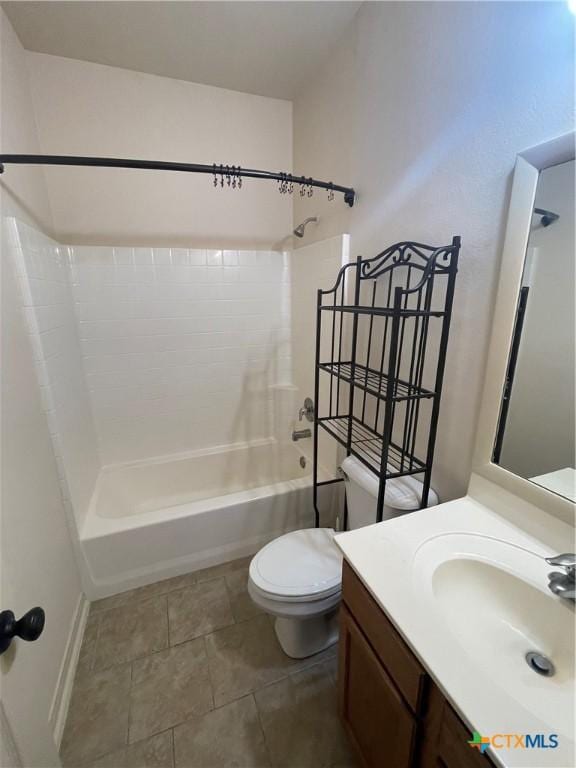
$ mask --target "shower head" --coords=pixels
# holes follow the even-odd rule
[[[547,227],[553,223],[561,217],[557,214],[548,210],[540,208],[534,208],[534,214],[541,217],[540,222],[543,227]]]
[[[306,227],[308,223],[314,222],[318,222],[318,217],[309,217],[301,223],[293,230],[293,234],[299,238],[303,238]]]

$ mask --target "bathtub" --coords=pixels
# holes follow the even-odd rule
[[[302,455],[297,445],[267,439],[256,442],[197,452],[181,456],[102,468],[79,538],[88,574],[89,598],[101,597],[158,580],[254,553],[265,543],[287,531],[313,525],[311,463],[301,466]]]

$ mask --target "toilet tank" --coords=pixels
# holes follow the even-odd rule
[[[376,522],[377,504],[379,481],[377,476],[354,457],[349,456],[342,462],[341,467],[345,475],[345,483],[348,512],[348,529],[353,530]],[[387,480],[386,484],[383,514],[383,520],[390,519],[420,508],[423,483],[411,475]],[[431,487],[429,493],[428,506],[433,506],[440,502],[436,493]]]

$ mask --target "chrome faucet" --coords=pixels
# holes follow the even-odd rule
[[[292,440],[297,441],[301,439],[310,438],[312,434],[310,429],[306,428],[306,429],[297,430],[293,430],[292,435]]]
[[[564,569],[564,572],[558,571],[553,571],[548,574],[549,582],[548,587],[554,594],[565,599],[576,600],[576,555],[572,553],[564,553],[546,559],[546,562],[550,565]]]

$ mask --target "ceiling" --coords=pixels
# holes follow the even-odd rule
[[[318,64],[328,55],[359,8],[360,2],[326,2],[2,2],[2,4],[24,47],[34,51],[103,64],[271,97],[292,99]]]

